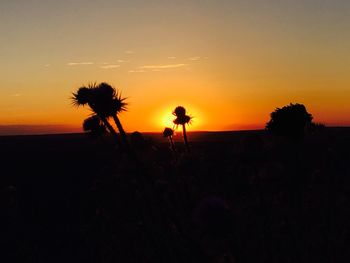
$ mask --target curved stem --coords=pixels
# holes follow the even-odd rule
[[[124,146],[128,149],[129,149],[129,145],[127,140],[127,136],[118,117],[117,115],[113,115],[113,118],[116,125],[118,129],[122,139]]]
[[[115,130],[108,121],[105,117],[100,117],[100,118],[109,131],[113,136],[114,137],[116,142],[118,143],[116,144],[120,144],[119,138],[117,132]]]

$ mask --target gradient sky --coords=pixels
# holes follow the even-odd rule
[[[69,96],[79,87],[90,82],[106,81],[122,91],[124,96],[128,97],[129,111],[122,114],[121,119],[127,131],[161,131],[164,125],[171,124],[171,110],[178,105],[184,105],[195,118],[190,130],[222,130],[263,128],[272,110],[292,102],[304,103],[316,120],[329,125],[350,125],[350,0],[255,0],[251,1],[219,0],[154,1],[70,0],[53,1],[47,0],[1,0],[0,5],[0,125],[53,125],[57,131],[79,130],[83,119],[89,115],[88,109],[76,109],[71,106]]]

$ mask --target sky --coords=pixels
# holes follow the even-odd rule
[[[178,105],[185,106],[189,114],[194,117],[189,130],[234,130],[263,128],[273,109],[292,103],[303,103],[316,121],[331,126],[350,126],[350,114],[350,0],[190,0],[164,1],[156,0],[101,1],[89,0],[1,0],[0,5],[0,129],[9,133],[62,132],[81,131],[81,122],[92,113],[88,109],[72,107],[69,97],[80,87],[92,82],[107,82],[117,88],[128,99],[128,111],[121,114],[120,118],[127,131],[160,131],[172,121],[171,111]]]

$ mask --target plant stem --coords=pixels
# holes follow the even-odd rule
[[[120,144],[120,142],[117,132],[115,130],[105,117],[100,117],[100,118],[109,131],[113,136],[115,140],[118,143],[116,144]]]
[[[187,152],[191,151],[189,149],[189,148],[187,136],[186,131],[186,127],[185,126],[186,124],[181,125],[183,126],[183,135],[186,148]]]
[[[113,115],[113,118],[116,125],[118,129],[122,139],[123,143],[127,150],[129,149],[129,145],[128,143],[126,134],[119,119],[117,115]]]
[[[170,136],[168,137],[171,145],[171,150],[172,148],[173,152],[176,152],[174,144],[172,137],[173,136]]]

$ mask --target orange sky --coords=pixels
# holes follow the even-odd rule
[[[88,109],[77,109],[71,106],[69,97],[77,88],[90,82],[107,82],[122,90],[123,95],[128,97],[129,110],[121,115],[121,120],[127,131],[161,131],[165,125],[171,124],[171,113],[175,106],[183,105],[194,118],[190,130],[229,130],[263,128],[269,117],[270,112],[291,102],[303,103],[318,122],[336,126],[350,125],[350,79],[349,74],[350,64],[349,43],[350,5],[348,1],[273,1],[197,1],[100,1],[61,1],[54,3],[15,0],[1,3],[0,34],[5,41],[0,42],[1,63],[0,68],[0,125],[64,125],[51,127],[58,132],[80,130],[82,121],[89,115]]]

